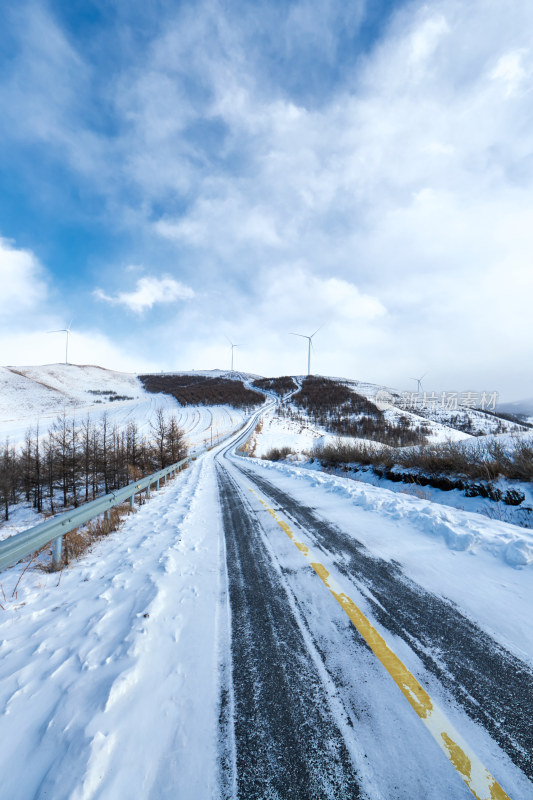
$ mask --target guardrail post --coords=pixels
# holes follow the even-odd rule
[[[54,540],[53,559],[53,565],[54,569],[59,568],[62,560],[62,534]]]
[[[135,505],[135,495],[146,491],[146,499],[150,498],[151,488],[155,483],[159,488],[161,477],[166,484],[170,477],[178,475],[186,465],[196,459],[197,455],[192,455],[158,473],[160,479],[156,479],[152,474],[114,492],[109,493],[103,497],[98,497],[74,510],[71,510],[14,535],[0,541],[0,570],[7,568],[44,546],[52,546],[53,569],[58,568],[63,564],[62,537],[90,520],[104,516],[107,521],[111,518],[109,508],[129,500],[131,510]]]
[[[158,491],[160,487],[160,482],[159,477],[156,481],[156,491]]]

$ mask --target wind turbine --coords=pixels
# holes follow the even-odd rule
[[[290,335],[295,335],[308,340],[308,375],[310,375],[310,363],[311,355],[312,339],[321,328],[321,325],[313,334],[309,336],[291,332],[290,331]]]
[[[236,344],[232,343],[230,339],[226,336],[227,339],[231,346],[231,372],[233,372],[234,354],[234,348],[241,346],[240,344]]]
[[[56,330],[48,332],[49,333],[60,332],[65,332],[66,334],[66,345],[65,364],[69,365],[68,364],[68,353],[69,335],[71,331],[72,319],[71,321],[67,327],[68,328]]]
[[[417,393],[420,393],[423,378],[428,374],[426,372],[424,375],[419,378],[415,378],[411,377],[410,379],[416,381],[417,383]]]

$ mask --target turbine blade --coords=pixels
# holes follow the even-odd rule
[[[313,336],[321,330],[323,326],[321,326],[310,336],[312,337],[308,337],[312,339]]]
[[[297,333],[289,332],[290,335],[295,335],[300,337],[303,338],[309,339],[310,337]]]
[[[57,330],[49,331],[46,333],[62,332],[66,332],[66,329],[59,329]]]

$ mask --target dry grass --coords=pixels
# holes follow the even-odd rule
[[[419,487],[411,484],[402,489],[401,488],[401,493],[416,497],[420,499],[431,501],[432,499],[430,492]]]
[[[100,517],[96,518],[85,525],[70,532],[63,538],[63,560],[66,567],[72,561],[78,559],[87,552],[95,541],[117,530],[123,520],[130,513],[129,502],[110,509],[108,519]]]
[[[90,550],[93,544],[101,538],[117,530],[125,517],[132,511],[128,502],[114,507],[109,510],[109,518],[98,517],[84,525],[69,532],[63,537],[62,562],[60,569],[64,566],[68,566],[73,561],[77,560]],[[40,565],[44,571],[55,571],[52,557],[53,547],[50,551],[50,559]]]

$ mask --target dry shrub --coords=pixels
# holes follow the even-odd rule
[[[513,448],[509,450],[500,442],[494,440],[487,443],[477,442],[475,446],[466,446],[461,442],[446,442],[406,448],[377,447],[364,443],[347,444],[341,441],[331,444],[315,448],[313,455],[321,461],[330,464],[353,463],[362,466],[383,467],[388,470],[395,466],[414,470],[430,477],[435,477],[443,474],[461,476],[477,480],[495,481],[500,475],[510,480],[533,481],[533,442],[516,440]]]
[[[521,440],[516,443],[513,454],[512,464],[509,468],[511,475],[514,479],[533,482],[533,443]]]
[[[351,444],[341,440],[332,443],[317,445],[313,450],[312,455],[319,460],[332,464],[344,464],[355,463],[363,466],[376,465],[388,467],[392,466],[394,462],[392,454],[392,449],[386,446],[373,446],[364,442],[355,442]]]
[[[138,376],[147,392],[169,394],[175,397],[181,406],[192,405],[222,405],[227,404],[240,408],[252,408],[263,403],[266,397],[261,393],[247,388],[242,381],[219,377],[211,377],[196,375],[166,375],[149,374]]]
[[[271,449],[264,455],[262,457],[263,460],[278,461],[282,460],[292,453],[291,447],[286,446],[278,448],[276,447]]]

